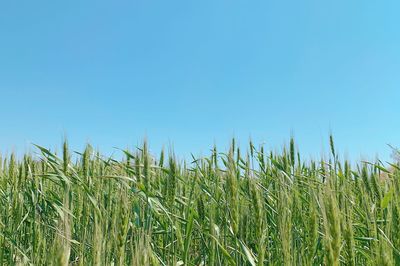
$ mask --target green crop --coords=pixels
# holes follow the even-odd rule
[[[0,264],[5,265],[252,265],[400,265],[400,167],[395,163],[386,168],[379,162],[353,164],[339,157],[330,137],[331,154],[327,159],[318,161],[302,160],[293,140],[278,153],[266,152],[264,147],[256,148],[251,141],[247,153],[239,149],[233,140],[228,152],[219,152],[215,146],[208,157],[194,158],[190,162],[178,161],[172,151],[166,154],[162,151],[158,159],[150,153],[147,143],[135,151],[123,150],[124,159],[118,160],[102,156],[89,145],[80,153],[71,153],[65,141],[60,157],[46,148],[37,145],[38,155],[27,154],[21,158],[14,156],[0,156]]]

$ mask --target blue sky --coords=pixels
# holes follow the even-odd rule
[[[338,150],[351,158],[374,158],[377,153],[384,159],[389,159],[390,151],[386,144],[399,145],[400,85],[400,21],[398,1],[157,1],[146,0],[113,1],[1,1],[0,7],[0,109],[2,116],[0,126],[0,150],[4,152],[29,150],[32,142],[55,148],[66,134],[73,149],[81,149],[87,141],[108,154],[113,153],[113,147],[135,147],[146,135],[155,154],[164,144],[167,148],[172,143],[177,153],[186,156],[191,153],[206,154],[215,141],[222,149],[227,146],[230,138],[235,136],[244,144],[250,137],[257,143],[265,142],[268,148],[278,149],[294,135],[300,148],[305,155],[317,156],[328,149],[328,135],[333,131]]]

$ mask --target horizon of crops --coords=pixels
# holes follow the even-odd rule
[[[103,156],[89,145],[83,152],[74,154],[69,151],[67,141],[63,145],[62,154],[58,155],[43,147],[36,145],[39,155],[28,154],[19,159],[12,155],[0,158],[0,264],[13,265],[280,265],[400,265],[400,169],[397,163],[390,164],[389,170],[378,161],[353,164],[339,158],[330,137],[331,154],[327,160],[303,160],[293,140],[279,152],[267,151],[261,146],[256,147],[250,140],[248,150],[241,150],[233,139],[229,150],[220,152],[215,146],[209,156],[186,161],[177,161],[172,151],[166,155],[164,151],[156,158],[148,152],[147,142],[135,151],[123,150],[125,159],[119,160]]]

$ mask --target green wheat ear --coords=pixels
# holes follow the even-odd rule
[[[332,155],[335,157],[335,155],[336,157],[334,144],[333,137],[331,134],[329,138],[330,143],[330,147]]]
[[[291,138],[290,143],[290,157],[291,165],[294,166],[295,162],[295,147],[294,140],[295,139]]]

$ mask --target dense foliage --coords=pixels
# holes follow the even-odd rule
[[[0,264],[11,265],[19,264],[52,265],[295,265],[400,265],[400,172],[397,164],[390,165],[389,172],[380,162],[351,164],[338,158],[331,138],[331,154],[327,160],[313,161],[302,160],[293,141],[279,153],[266,152],[263,147],[256,148],[251,142],[247,151],[242,153],[233,140],[228,152],[220,154],[215,147],[208,158],[194,159],[191,163],[177,161],[172,153],[155,158],[149,154],[146,143],[134,152],[124,151],[124,160],[105,158],[88,146],[83,153],[70,153],[65,142],[60,156],[38,145],[39,156],[27,155],[17,160],[13,155],[0,159]]]

